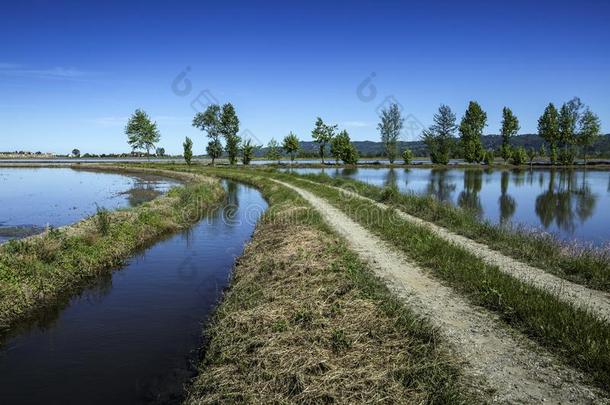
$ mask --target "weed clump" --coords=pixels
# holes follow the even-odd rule
[[[98,206],[94,217],[96,226],[97,232],[103,236],[107,236],[110,230],[111,220],[109,211],[105,208]]]

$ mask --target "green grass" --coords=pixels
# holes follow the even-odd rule
[[[502,272],[495,266],[488,265],[469,251],[446,241],[424,227],[416,225],[401,218],[395,210],[379,208],[374,203],[360,199],[346,199],[339,190],[320,186],[288,174],[275,174],[278,178],[288,181],[325,199],[343,211],[354,220],[393,245],[433,274],[463,293],[473,302],[499,313],[504,321],[530,336],[546,347],[558,354],[560,358],[590,374],[597,384],[606,389],[610,389],[610,325],[584,310],[578,309],[547,292],[528,285]]]
[[[198,217],[184,214],[188,210],[198,210],[215,205],[223,198],[224,192],[218,181],[207,181],[203,183],[188,183],[183,187],[174,188],[167,195],[134,208],[111,212],[100,210],[90,218],[69,227],[51,230],[42,235],[26,239],[9,241],[0,247],[0,336],[6,335],[18,322],[33,318],[38,314],[62,305],[85,285],[110,270],[119,266],[136,251],[149,245],[170,233],[188,227]]]
[[[301,176],[319,183],[348,189],[361,195],[389,205],[409,214],[446,228],[454,232],[483,243],[496,250],[573,282],[595,289],[610,292],[610,251],[587,247],[571,247],[559,241],[550,234],[536,233],[521,227],[504,227],[480,220],[470,212],[445,202],[440,202],[432,197],[401,193],[395,188],[373,186],[357,180],[332,178],[324,174],[311,174]]]
[[[200,368],[200,374],[191,388],[188,402],[199,403],[236,402],[314,402],[383,401],[430,403],[463,403],[482,400],[467,387],[458,362],[445,348],[437,331],[424,319],[416,315],[394,295],[325,223],[318,212],[293,191],[269,180],[269,171],[259,170],[196,167],[188,169],[257,186],[270,205],[259,222],[254,236],[244,255],[238,259],[231,286],[206,331],[207,349]]]

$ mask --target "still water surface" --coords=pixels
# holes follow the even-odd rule
[[[240,255],[247,240],[251,237],[256,221],[267,206],[260,193],[254,189],[232,182],[227,182],[228,197],[222,207],[209,213],[189,231],[174,236],[159,243],[130,260],[127,265],[71,301],[65,308],[38,320],[38,326],[27,325],[20,334],[7,341],[0,352],[0,402],[8,404],[33,403],[78,403],[121,404],[156,401],[164,403],[178,401],[183,393],[182,385],[194,376],[197,349],[201,346],[202,325],[219,299],[222,289],[227,286],[229,275],[236,256]]]
[[[529,169],[513,170],[398,168],[342,168],[297,168],[288,170],[298,173],[321,173],[360,180],[378,186],[396,185],[402,192],[411,192],[422,195],[432,195],[438,199],[474,211],[478,217],[497,223],[508,223],[519,224],[553,233],[562,239],[603,246],[607,245],[610,238],[610,171],[596,170],[571,170]]]
[[[95,213],[98,207],[112,210],[136,205],[153,199],[179,183],[177,181],[153,175],[127,175],[102,172],[82,171],[65,168],[0,168],[0,242],[27,236],[41,232],[47,226],[57,227],[73,223]]]

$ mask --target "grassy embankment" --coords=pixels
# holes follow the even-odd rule
[[[469,251],[445,241],[426,228],[402,219],[393,208],[385,209],[378,207],[372,202],[356,198],[346,198],[341,191],[309,182],[294,175],[276,173],[272,175],[309,191],[325,199],[376,235],[389,242],[435,276],[443,280],[466,296],[474,303],[499,313],[505,322],[535,339],[570,364],[588,373],[599,386],[610,390],[610,324],[600,320],[586,311],[561,301],[551,294],[536,288],[503,273],[495,266],[488,265]]]
[[[454,232],[483,243],[496,250],[573,282],[595,289],[610,292],[610,251],[587,247],[570,247],[558,240],[553,235],[542,233],[535,233],[521,227],[505,227],[479,220],[475,215],[468,211],[454,206],[447,202],[440,202],[432,197],[401,193],[395,188],[384,188],[349,179],[332,178],[324,174],[309,174],[302,177],[316,182],[342,188],[391,206],[412,215],[446,228]]]
[[[425,320],[416,316],[388,291],[385,287],[333,231],[326,226],[318,212],[295,193],[249,170],[188,168],[181,166],[172,169],[197,171],[250,184],[260,189],[269,203],[269,208],[258,224],[253,238],[235,267],[231,285],[206,331],[207,349],[200,365],[200,374],[191,387],[187,403],[252,402],[256,403],[327,402],[461,403],[473,400],[472,390],[465,387],[458,362],[447,352],[435,331]]]
[[[43,234],[22,240],[9,241],[0,247],[0,336],[6,334],[17,322],[32,317],[48,308],[54,308],[64,303],[88,282],[118,266],[136,251],[149,245],[170,233],[188,227],[207,208],[216,205],[224,195],[224,191],[218,181],[200,176],[169,174],[185,182],[185,186],[174,188],[166,195],[137,207],[110,212],[102,210],[95,215],[76,224],[58,229],[51,229]],[[115,172],[138,172],[138,170],[113,168]],[[155,174],[168,174],[156,170]]]

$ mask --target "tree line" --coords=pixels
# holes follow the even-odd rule
[[[216,104],[208,106],[205,111],[195,114],[191,124],[205,133],[208,139],[206,154],[212,160],[212,164],[225,153],[231,165],[235,165],[240,157],[242,163],[246,165],[250,164],[256,150],[263,147],[255,144],[252,139],[243,139],[238,135],[240,122],[235,109],[231,102],[221,106]],[[355,164],[358,160],[358,153],[351,141],[349,133],[345,130],[337,132],[339,126],[326,124],[322,119],[318,117],[312,131],[312,136],[315,142],[319,144],[320,156],[324,164],[325,150],[329,144],[331,156],[337,161],[341,161],[346,164]],[[125,129],[128,139],[128,143],[134,150],[145,150],[147,157],[161,139],[157,126],[143,110],[137,109],[129,119]],[[300,141],[297,135],[292,131],[283,138],[281,146],[273,137],[267,146],[267,159],[280,161],[284,151],[293,162],[300,150]],[[191,164],[193,156],[193,141],[187,136],[183,144],[183,155],[187,164]]]
[[[538,133],[545,143],[540,150],[511,147],[510,141],[520,130],[519,120],[509,107],[503,107],[500,132],[502,143],[499,153],[504,161],[519,165],[531,162],[538,156],[548,156],[552,164],[570,165],[575,161],[577,147],[582,150],[585,161],[588,149],[600,135],[601,126],[599,118],[577,98],[573,98],[558,109],[550,102],[538,120]],[[466,162],[492,164],[495,158],[494,150],[484,150],[482,142],[483,131],[487,124],[487,114],[476,101],[470,101],[458,125],[456,116],[449,106],[442,104],[433,118],[433,124],[422,132],[421,138],[427,147],[432,163],[446,165],[452,156],[462,156]],[[256,150],[262,148],[251,139],[243,139],[238,135],[240,122],[235,109],[231,102],[221,106],[215,103],[193,117],[192,125],[205,133],[208,139],[206,153],[213,163],[225,153],[231,165],[236,164],[239,158],[244,165],[250,164]],[[344,129],[339,131],[338,125],[325,123],[319,116],[315,121],[311,136],[318,145],[318,155],[324,165],[327,148],[336,163],[355,164],[359,161],[358,151],[351,141],[348,131]],[[397,104],[392,104],[381,111],[378,127],[385,155],[392,164],[400,156],[406,164],[411,163],[413,154],[408,148],[400,152],[398,146],[399,137],[403,128],[404,120]],[[137,109],[129,119],[125,129],[132,150],[145,150],[147,157],[161,139],[157,126],[143,110]],[[273,137],[267,145],[267,159],[280,161],[284,152],[293,162],[299,152],[300,144],[298,136],[291,131],[279,144]],[[191,165],[193,141],[186,136],[183,146],[185,161]],[[156,154],[161,157],[166,153],[163,148],[156,148]],[[75,149],[72,155],[79,155],[80,151]]]
[[[562,105],[559,110],[550,102],[538,120],[538,134],[546,143],[540,150],[511,147],[510,139],[518,134],[520,127],[519,121],[510,108],[503,108],[500,132],[502,139],[500,155],[504,161],[519,165],[532,161],[538,156],[547,156],[552,164],[569,165],[573,164],[576,157],[577,147],[581,149],[586,163],[588,149],[600,135],[601,127],[599,117],[583,104],[579,98],[576,97]],[[442,104],[433,118],[433,125],[422,132],[422,139],[428,148],[432,163],[446,165],[453,154],[457,151],[468,163],[492,163],[495,157],[494,150],[484,150],[481,141],[483,130],[487,125],[487,115],[476,101],[471,101],[458,126],[456,117],[449,106]],[[455,135],[459,131],[459,140]]]

